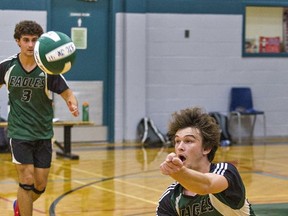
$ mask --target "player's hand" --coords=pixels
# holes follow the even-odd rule
[[[162,164],[161,162],[160,169],[161,173],[165,175],[169,175],[174,174],[180,171],[180,170],[183,166],[183,162],[179,159],[175,153],[171,153],[167,155],[166,159]]]
[[[77,117],[79,115],[79,111],[77,105],[73,104],[70,102],[68,103],[68,107],[71,113],[74,117]]]

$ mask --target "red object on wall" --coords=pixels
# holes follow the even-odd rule
[[[279,53],[280,51],[280,37],[260,37],[259,44],[259,52],[262,53]]]

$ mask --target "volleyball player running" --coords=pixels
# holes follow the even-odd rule
[[[7,88],[10,107],[10,111],[8,117],[8,135],[11,148],[12,160],[15,165],[18,174],[19,184],[17,195],[17,199],[14,203],[14,216],[22,215],[31,216],[33,209],[33,202],[37,199],[44,193],[47,183],[48,175],[51,163],[52,153],[52,147],[51,140],[53,136],[53,125],[52,92],[60,94],[67,104],[69,110],[75,117],[79,115],[77,101],[72,91],[68,86],[62,75],[48,75],[41,70],[36,64],[34,57],[34,47],[37,40],[43,32],[42,27],[34,21],[24,20],[15,25],[14,38],[20,49],[19,53],[4,60],[0,64],[0,88],[4,83]]]

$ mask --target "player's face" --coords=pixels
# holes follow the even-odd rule
[[[196,170],[200,170],[202,165],[203,165],[203,160],[206,160],[205,154],[206,155],[210,152],[205,150],[204,149],[202,143],[202,136],[199,130],[195,128],[191,127],[186,127],[188,128],[181,129],[176,132],[175,137],[175,151],[177,155],[183,162],[184,166]]]
[[[33,56],[34,54],[34,47],[36,42],[38,38],[38,36],[36,35],[22,35],[20,39],[21,40],[16,40],[17,43],[21,50],[21,53],[28,56]]]

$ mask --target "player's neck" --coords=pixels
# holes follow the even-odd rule
[[[22,65],[25,69],[26,70],[29,72],[30,71],[36,67],[36,63],[34,59],[34,56],[29,56],[22,53],[19,54],[19,59]]]
[[[207,157],[204,157],[200,160],[199,160],[197,164],[194,164],[189,168],[199,172],[204,173],[209,173],[210,169],[211,163],[208,159]]]
[[[36,62],[35,61],[34,56],[29,56],[22,53],[19,54],[19,59],[24,69],[28,72],[32,71],[36,66]]]

